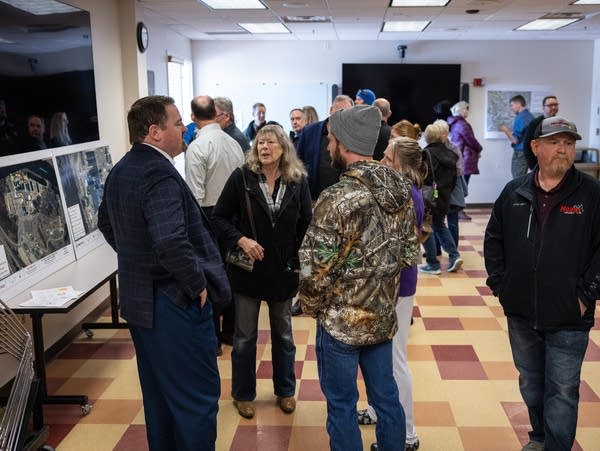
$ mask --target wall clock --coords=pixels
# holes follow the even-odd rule
[[[138,48],[141,53],[143,53],[147,50],[148,46],[149,38],[148,30],[146,26],[143,22],[139,22],[137,25],[136,35]]]

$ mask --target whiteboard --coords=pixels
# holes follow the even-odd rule
[[[288,133],[290,129],[289,113],[291,109],[311,105],[315,108],[319,116],[319,120],[323,120],[328,116],[328,112],[331,101],[329,97],[328,85],[324,82],[297,83],[285,82],[235,82],[216,83],[204,88],[208,92],[200,94],[206,94],[212,97],[222,96],[230,98],[233,104],[237,128],[243,131],[252,120],[252,105],[259,101],[266,105],[266,120],[279,122]]]

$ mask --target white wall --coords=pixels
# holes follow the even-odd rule
[[[483,78],[487,84],[501,84],[550,85],[559,99],[561,114],[575,121],[585,138],[581,145],[587,145],[590,138],[590,104],[588,100],[592,95],[593,67],[600,66],[600,57],[594,62],[594,41],[422,41],[408,44],[405,63],[460,63],[462,67],[462,81],[469,82],[476,77]],[[217,83],[240,83],[249,84],[272,83],[303,84],[320,82],[341,84],[342,63],[399,63],[397,43],[389,41],[195,41],[192,44],[194,64],[194,91],[209,93]],[[481,175],[471,177],[469,203],[492,203],[506,182],[510,180],[510,167],[511,149],[507,140],[483,140],[485,89],[470,87],[470,121],[484,149],[480,163]],[[247,113],[252,105],[235,105],[238,127],[243,128],[250,119]],[[280,103],[286,103],[286,98],[282,98]],[[296,105],[285,105],[288,109]]]
[[[171,55],[176,57],[181,60],[192,61],[192,48],[190,40],[174,32],[160,24],[153,16],[146,13],[144,17],[144,21],[148,28],[149,32],[149,47],[145,54],[147,59],[147,69],[154,72],[155,80],[155,94],[160,95],[168,95],[167,62],[167,55]],[[185,117],[184,122],[188,122],[189,117]]]

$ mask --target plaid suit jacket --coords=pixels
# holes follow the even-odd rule
[[[230,287],[217,246],[211,234],[205,217],[184,180],[170,162],[152,147],[141,144],[134,144],[131,150],[114,166],[105,183],[103,199],[99,209],[98,222],[99,228],[108,242],[117,252],[121,314],[130,324],[142,327],[153,327],[153,317],[154,289],[160,290],[174,303],[183,308],[199,300],[199,293],[207,287],[209,300],[214,303],[227,303],[231,296]]]

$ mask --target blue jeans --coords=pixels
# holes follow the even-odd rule
[[[440,267],[440,263],[437,258],[436,239],[439,241],[443,250],[447,252],[451,263],[456,260],[460,256],[453,238],[449,230],[444,223],[444,218],[434,215],[432,219],[432,226],[433,232],[423,244],[426,255],[426,262],[434,268],[439,269]]]
[[[330,439],[330,450],[335,451],[362,451],[363,447],[356,415],[356,406],[359,396],[357,385],[358,367],[360,366],[366,387],[368,399],[377,414],[376,435],[379,451],[404,450],[406,435],[405,415],[399,400],[398,389],[393,376],[392,353],[392,340],[374,345],[360,346],[348,345],[332,337],[321,325],[317,323],[316,349],[319,379],[321,388],[327,400],[327,410],[328,414],[326,426]]]
[[[528,410],[532,430],[529,434],[531,440],[543,442],[546,450],[553,451],[570,451],[574,442],[577,424],[580,378],[581,369],[589,338],[589,331],[564,330],[549,332],[534,331],[528,322],[518,318],[508,317],[509,337],[515,366],[519,372],[519,385],[521,393]]]
[[[511,172],[513,179],[517,178],[528,173],[528,163],[523,151],[513,151],[511,163]]]
[[[462,211],[462,208],[451,206],[449,211],[447,215],[447,226],[450,233],[452,237],[456,247],[458,248],[459,242],[459,212]]]
[[[238,293],[234,293],[235,311],[235,327],[232,356],[232,397],[239,401],[252,401],[256,396],[256,363],[258,319],[261,301]],[[294,368],[296,348],[293,339],[291,321],[291,300],[276,302],[268,302],[271,334],[274,394],[280,397],[295,396],[296,380]]]
[[[130,326],[130,331],[136,352],[136,357],[142,392],[148,442],[150,451],[176,450],[181,451],[214,450],[217,431],[217,416],[220,393],[220,379],[217,365],[216,346],[211,304],[207,301],[202,309],[197,299],[185,310],[170,301],[166,295],[158,290],[154,292],[154,328]]]

